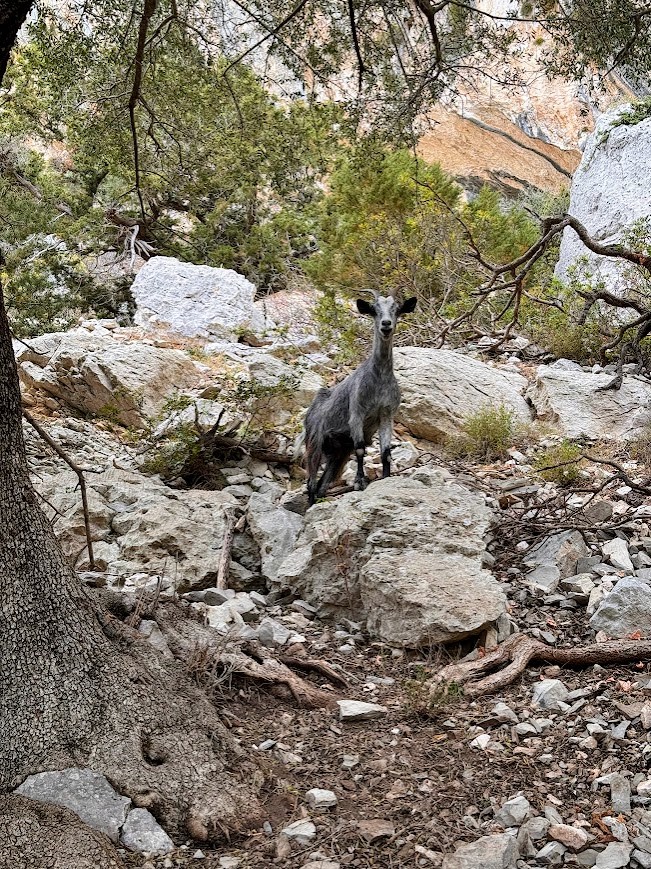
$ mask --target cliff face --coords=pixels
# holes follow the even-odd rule
[[[651,117],[634,124],[626,123],[626,106],[601,116],[586,146],[580,166],[574,177],[570,193],[570,212],[578,218],[598,241],[605,244],[622,242],[637,225],[643,223],[647,226],[651,213],[651,190],[647,181],[651,175]],[[563,238],[556,273],[559,278],[567,279],[569,268],[579,260],[585,261],[587,271],[596,281],[603,281],[607,289],[623,296],[637,285],[631,267],[623,262],[594,255],[584,245],[572,230],[566,229]]]
[[[421,139],[421,152],[426,160],[440,163],[443,168],[458,177],[463,186],[471,191],[487,181],[512,195],[528,187],[555,193],[569,186],[573,174],[579,163],[587,135],[594,129],[594,102],[601,109],[631,94],[621,82],[609,81],[601,93],[588,95],[588,88],[581,84],[547,76],[544,70],[544,55],[549,49],[548,38],[542,28],[533,23],[505,21],[502,26],[515,29],[516,35],[507,67],[497,58],[494,67],[473,74],[472,78],[455,82],[455,93],[449,93],[430,115],[432,130]],[[491,15],[505,16],[514,9],[511,0],[483,0],[478,5]]]

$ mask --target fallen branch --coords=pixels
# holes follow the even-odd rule
[[[553,648],[524,634],[516,634],[484,656],[473,661],[450,664],[440,670],[431,681],[430,690],[433,695],[438,690],[441,684],[453,682],[464,686],[464,694],[468,697],[476,697],[496,692],[511,684],[524,673],[527,666],[533,661],[561,665],[580,667],[602,664],[628,663],[651,659],[651,640],[617,640],[570,648]],[[487,673],[483,678],[476,678]]]
[[[89,561],[89,569],[92,571],[96,569],[94,558],[88,505],[86,483],[83,475],[83,471],[51,437],[48,433],[27,410],[23,407],[23,415],[26,420],[35,430],[39,435],[64,462],[72,469],[77,476],[80,490],[83,510],[86,541]]]
[[[221,589],[227,588],[227,583],[231,560],[231,555],[235,532],[243,528],[246,520],[245,515],[237,516],[237,508],[228,506],[225,510],[226,523],[220,555],[216,584],[216,588]]]

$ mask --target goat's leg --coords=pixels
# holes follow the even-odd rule
[[[315,498],[320,498],[325,497],[330,486],[340,475],[348,459],[349,454],[343,455],[327,455],[326,467],[316,489]]]
[[[362,418],[358,416],[351,416],[349,423],[351,435],[357,460],[357,472],[354,484],[354,490],[361,491],[365,489],[368,483],[364,473],[364,461],[366,449]]]
[[[321,463],[321,452],[308,445],[306,452],[306,468],[308,475],[307,489],[308,497],[308,505],[311,506],[316,502],[318,488],[317,481],[319,471]]]
[[[379,441],[382,463],[382,478],[386,478],[390,476],[391,449],[391,445],[393,434],[393,422],[391,417],[386,417],[381,420],[379,428]]]

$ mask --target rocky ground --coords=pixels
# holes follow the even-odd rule
[[[24,793],[68,806],[121,843],[127,865],[150,868],[192,864],[219,867],[434,867],[472,869],[574,865],[610,869],[651,866],[651,780],[646,761],[651,751],[651,668],[646,663],[575,670],[533,666],[500,693],[470,701],[456,684],[433,690],[429,680],[447,660],[478,657],[518,631],[556,647],[651,635],[651,498],[643,462],[631,461],[625,440],[641,435],[649,420],[649,383],[628,370],[620,391],[602,391],[614,372],[564,361],[534,366],[520,338],[495,365],[484,360],[479,346],[462,352],[403,347],[395,352],[403,399],[394,452],[395,476],[358,493],[345,491],[305,513],[302,482],[281,462],[236,451],[224,452],[212,487],[193,488],[181,477],[166,479],[145,464],[185,424],[201,434],[241,426],[262,393],[232,385],[293,383],[256,411],[274,431],[273,455],[290,458],[292,424],[330,371],[304,324],[292,334],[238,344],[236,330],[263,328],[252,312],[253,289],[230,283],[229,321],[216,330],[213,310],[203,311],[198,336],[184,333],[193,323],[182,309],[175,338],[157,321],[170,302],[156,293],[136,329],[92,321],[63,336],[43,336],[17,348],[26,405],[86,477],[96,570],[91,569],[75,472],[25,425],[33,479],[68,557],[88,585],[116,600],[157,654],[171,655],[164,616],[169,607],[207,632],[222,651],[255,647],[296,662],[321,661],[346,682],[345,689],[323,671],[305,677],[333,699],[328,707],[303,709],[284,687],[243,677],[236,667],[209,674],[200,656],[187,656],[187,670],[212,693],[240,747],[264,769],[265,825],[215,850],[170,841],[156,823],[88,771],[67,771],[57,781],[27,780]],[[492,464],[449,460],[440,441],[461,434],[464,418],[487,405],[508,407],[522,426],[537,429],[511,448],[506,459]],[[537,453],[565,437],[587,442],[600,460],[584,461],[572,490],[542,480],[534,466]],[[217,583],[230,522],[236,522],[224,589]],[[167,261],[157,292],[172,282]],[[369,476],[379,471],[378,454],[370,453]],[[83,815],[89,802],[99,808],[93,821]]]

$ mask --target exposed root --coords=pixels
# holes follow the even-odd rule
[[[301,706],[309,708],[326,708],[334,706],[337,698],[332,693],[318,687],[303,679],[290,670],[283,662],[267,653],[259,661],[239,650],[224,652],[220,655],[222,663],[230,668],[231,673],[251,679],[265,684],[285,686],[291,693],[295,701]],[[313,669],[317,666],[323,668],[327,666],[319,662],[313,662]],[[341,678],[337,677],[338,682],[342,682]]]
[[[553,648],[524,634],[516,634],[489,653],[474,661],[451,664],[440,670],[432,679],[431,692],[437,690],[441,683],[453,682],[464,685],[464,694],[468,697],[475,697],[496,692],[510,684],[523,674],[529,663],[533,661],[582,667],[598,664],[606,665],[651,659],[651,640],[618,640],[571,648]],[[490,673],[482,678],[477,678],[486,673]]]
[[[176,607],[165,605],[156,612],[156,619],[165,636],[172,654],[186,665],[197,682],[205,688],[215,688],[235,675],[268,686],[280,685],[285,687],[300,706],[311,708],[332,707],[338,698],[333,692],[318,687],[295,673],[290,667],[304,671],[317,673],[327,679],[334,685],[346,687],[346,680],[323,661],[292,656],[274,655],[272,651],[252,642],[242,649],[216,634],[213,630],[187,617]]]

